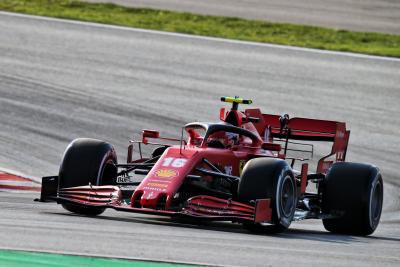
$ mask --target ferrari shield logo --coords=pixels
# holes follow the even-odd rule
[[[178,176],[178,172],[172,169],[161,169],[157,171],[156,171],[155,175],[157,176],[155,177],[164,178],[172,178]]]

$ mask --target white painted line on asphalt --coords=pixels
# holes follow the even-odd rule
[[[108,29],[112,29],[143,33],[185,38],[227,43],[272,48],[314,53],[331,55],[344,56],[358,58],[362,58],[376,60],[382,60],[387,61],[400,62],[400,58],[395,58],[379,56],[360,54],[349,52],[344,52],[327,50],[323,50],[311,48],[307,48],[292,46],[274,44],[266,43],[262,43],[229,39],[220,38],[185,34],[181,33],[169,32],[128,27],[97,23],[56,18],[31,15],[1,11],[0,10],[0,15],[12,16],[17,17],[47,21],[52,21],[72,24],[89,26]]]
[[[3,186],[18,186],[29,187],[38,186],[38,184],[32,181],[28,181],[22,182],[24,181],[5,180],[0,180],[0,189],[2,185]]]

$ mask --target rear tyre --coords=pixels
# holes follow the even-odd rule
[[[103,185],[112,184],[117,174],[117,157],[113,146],[106,142],[94,139],[84,138],[80,138],[72,141],[65,150],[59,173],[59,189],[63,188],[87,185],[90,183],[92,185]],[[69,203],[65,203],[61,205],[67,210],[75,213],[92,216],[98,215],[104,212],[105,208],[87,207]]]
[[[294,176],[290,167],[286,161],[280,159],[264,158],[257,158],[249,161],[244,168],[239,182],[238,191],[238,200],[242,202],[249,202],[258,199],[270,198],[272,201],[272,225],[266,226],[260,224],[248,223],[244,225],[248,230],[259,232],[271,232],[273,233],[285,231],[290,225],[293,219],[297,203],[296,186]]]
[[[350,163],[340,162],[333,165],[327,174],[323,190],[322,203],[322,209],[323,213],[339,217],[337,218],[323,219],[323,224],[326,230],[335,233],[357,235],[363,236],[372,234],[378,226],[382,210],[383,198],[383,181],[379,169],[373,165],[356,163]]]

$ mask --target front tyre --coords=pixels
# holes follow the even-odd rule
[[[92,185],[103,185],[112,184],[117,174],[117,157],[113,146],[103,141],[94,139],[84,138],[80,138],[74,140],[70,143],[65,151],[59,172],[59,189],[64,188],[87,185],[90,183]],[[67,210],[75,213],[92,216],[98,215],[104,212],[104,208],[92,207],[87,207],[70,203],[65,203],[61,205]]]
[[[373,165],[356,163],[350,163],[340,162],[333,165],[327,174],[323,190],[322,203],[322,212],[338,217],[336,218],[323,219],[323,224],[326,230],[335,233],[357,235],[363,236],[372,234],[376,229],[379,223],[382,210],[383,198],[383,181],[379,169]]]
[[[272,226],[264,226],[260,224],[246,224],[245,227],[252,231],[281,232],[287,229],[290,225],[293,219],[297,202],[296,185],[293,173],[286,161],[280,159],[264,158],[257,158],[249,161],[244,167],[238,188],[238,200],[244,202],[249,202],[253,200],[260,199],[270,198],[272,202]]]

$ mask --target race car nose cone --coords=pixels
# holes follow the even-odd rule
[[[150,191],[145,191],[142,196],[140,200],[140,203],[143,208],[153,208],[157,207],[161,208],[161,206],[165,206],[165,204],[166,194],[160,193],[162,192]],[[159,202],[164,202],[163,204]]]
[[[158,196],[152,191],[147,191],[146,193],[145,191],[141,198],[141,205],[144,207],[152,206],[151,203],[155,202]]]

